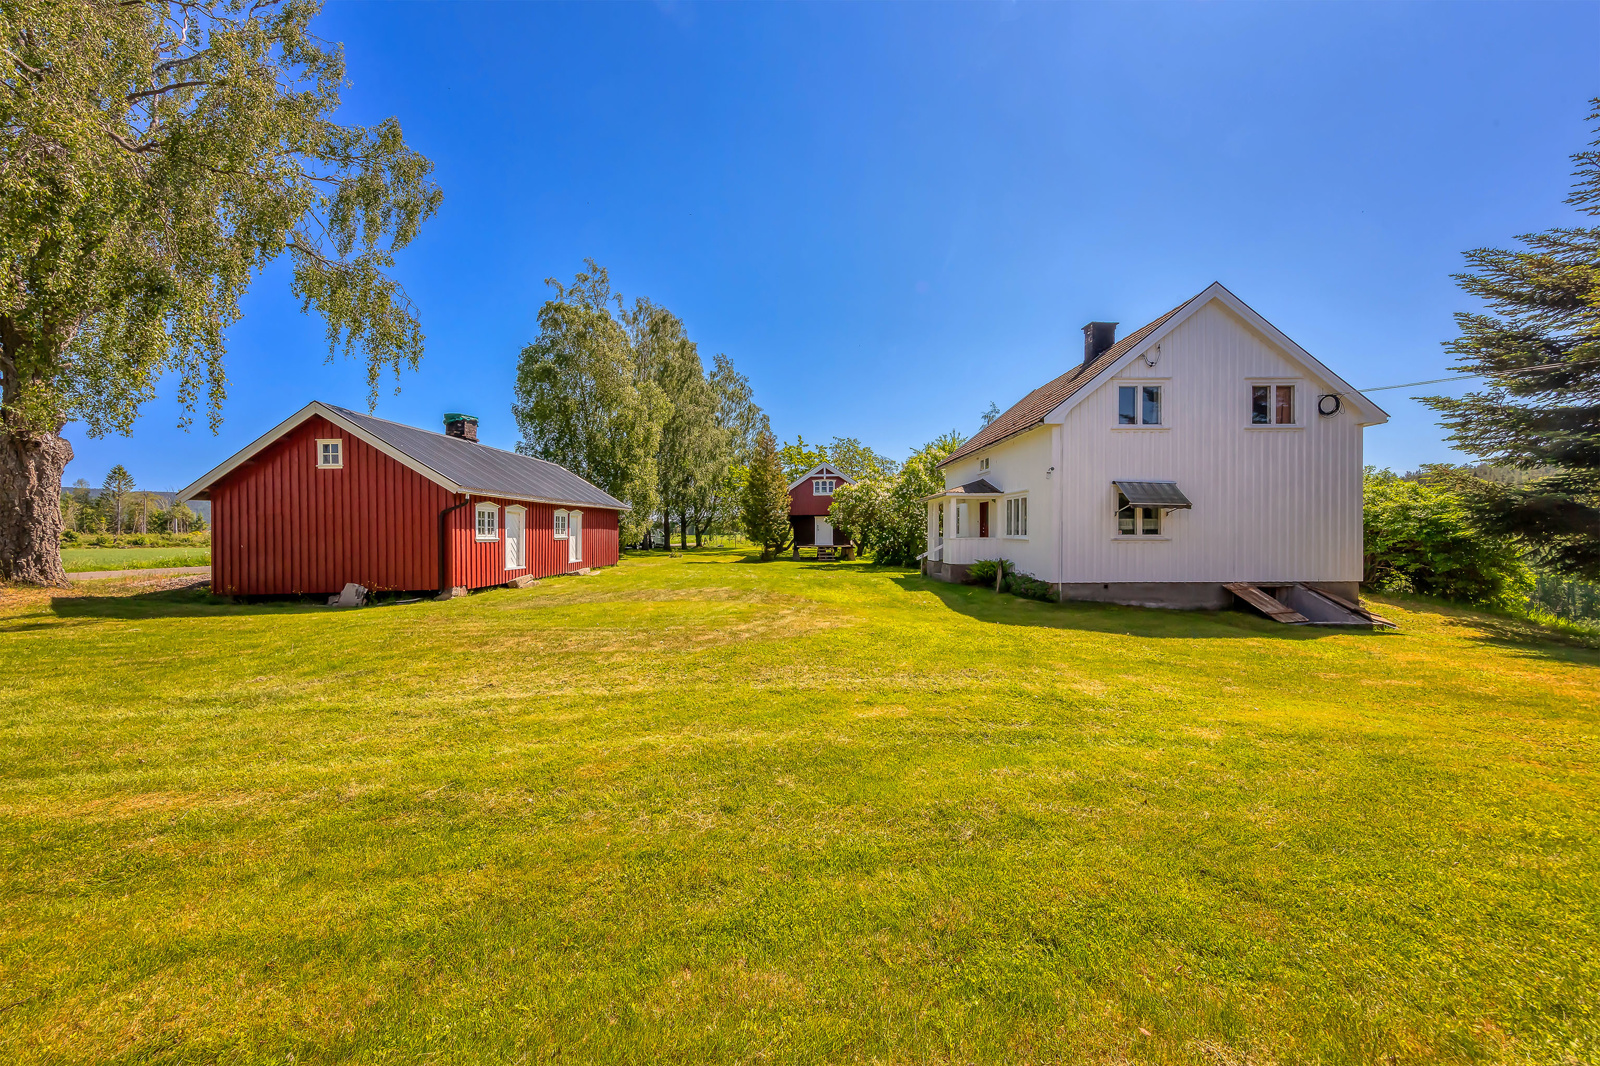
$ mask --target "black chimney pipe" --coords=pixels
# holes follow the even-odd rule
[[[1083,366],[1089,364],[1114,345],[1117,322],[1090,322],[1083,327],[1084,338],[1084,353]]]

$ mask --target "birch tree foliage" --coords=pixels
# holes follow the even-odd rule
[[[695,499],[715,484],[727,462],[728,436],[717,421],[717,398],[705,374],[695,343],[690,339],[681,320],[665,308],[640,297],[623,317],[633,347],[640,376],[656,382],[668,404],[668,412],[663,422],[657,458],[658,501],[664,515],[672,514],[683,520],[694,507]],[[680,539],[685,534],[680,524]]]
[[[57,432],[67,420],[82,419],[92,434],[127,430],[163,375],[172,373],[186,413],[204,403],[214,428],[225,396],[224,332],[239,316],[239,300],[263,265],[287,252],[293,263],[293,292],[325,320],[330,353],[352,353],[365,362],[374,400],[381,371],[416,366],[424,345],[415,310],[388,269],[441,203],[429,160],[407,147],[395,119],[370,127],[342,125],[332,119],[345,83],[342,50],[311,33],[316,0],[193,0],[183,3],[22,0],[1,6],[0,125],[0,371],[5,375],[4,422],[10,432]]]
[[[547,278],[555,293],[538,311],[539,335],[519,357],[513,411],[521,436],[517,451],[563,465],[633,507],[620,516],[622,542],[637,541],[648,527],[658,502],[658,450],[672,406],[631,343],[627,330],[610,309],[615,300],[605,268],[587,259],[587,270],[577,274],[569,287]]]

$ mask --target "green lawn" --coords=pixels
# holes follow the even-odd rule
[[[191,547],[68,548],[60,550],[65,570],[69,573],[171,567],[204,566],[210,563],[209,546],[198,545]]]
[[[1283,1063],[1594,1062],[1600,1051],[1600,653],[1550,643],[1512,623],[1395,598],[1378,601],[1403,630],[1389,635],[1284,627],[1251,617],[1039,604],[856,564],[752,563],[737,554],[690,553],[458,600],[342,611],[306,606],[220,606],[193,592],[149,593],[110,582],[67,594],[0,591],[0,1053],[18,1063],[1057,1062]]]

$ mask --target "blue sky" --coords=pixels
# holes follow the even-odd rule
[[[423,369],[382,390],[378,415],[429,427],[447,410],[476,412],[486,442],[513,448],[518,437],[509,412],[517,353],[533,338],[546,277],[570,278],[588,256],[607,266],[619,292],[650,297],[682,316],[705,359],[724,351],[747,373],[780,438],[856,436],[895,458],[951,427],[971,434],[991,399],[1003,407],[1081,358],[1083,322],[1120,320],[1124,334],[1218,279],[1358,388],[1442,376],[1452,312],[1471,307],[1450,279],[1463,250],[1578,219],[1566,205],[1571,153],[1588,140],[1586,99],[1600,92],[1600,4],[897,4],[330,4],[316,26],[325,38],[345,42],[350,81],[342,115],[351,122],[398,116],[410,143],[435,161],[445,205],[397,265],[429,337]],[[229,340],[230,392],[220,433],[179,430],[170,388],[146,408],[131,437],[88,438],[78,424],[66,430],[77,454],[66,475],[96,483],[120,460],[144,488],[179,488],[313,398],[364,408],[364,371],[349,362],[327,363],[321,327],[289,297],[286,271],[274,266],[259,279]],[[1368,461],[1400,468],[1453,459],[1430,413],[1401,391],[1375,394],[1393,420],[1367,432]]]

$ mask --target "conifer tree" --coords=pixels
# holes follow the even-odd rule
[[[742,516],[745,532],[752,542],[762,546],[762,560],[769,560],[788,546],[791,537],[787,485],[776,441],[770,429],[765,424],[758,435],[744,489],[742,505]]]
[[[124,529],[124,516],[129,497],[136,487],[134,480],[124,466],[117,464],[107,473],[102,486],[102,494],[111,522],[113,535],[120,535]]]
[[[1473,479],[1456,479],[1470,494],[1479,523],[1490,533],[1516,536],[1536,561],[1554,572],[1591,581],[1600,580],[1600,226],[1556,228],[1520,237],[1522,250],[1479,248],[1465,254],[1471,270],[1455,276],[1462,289],[1487,303],[1490,313],[1457,313],[1460,335],[1446,346],[1458,359],[1453,369],[1486,376],[1490,388],[1456,398],[1430,397],[1425,402],[1444,415],[1442,422],[1460,448],[1489,461],[1532,472],[1520,486]],[[1567,202],[1590,216],[1600,216],[1600,141],[1574,156],[1577,181]],[[1592,100],[1591,123],[1600,120],[1600,100]]]

